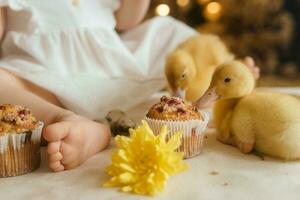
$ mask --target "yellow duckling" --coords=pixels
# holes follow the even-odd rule
[[[222,143],[231,144],[238,147],[243,153],[248,153],[254,149],[261,153],[286,160],[294,160],[300,158],[300,100],[292,96],[284,94],[268,92],[253,92],[255,85],[255,79],[253,76],[253,70],[250,70],[243,62],[234,61],[221,65],[216,71],[213,76],[211,84],[209,89],[197,103],[204,104],[212,100],[218,100],[215,105],[214,114],[214,118],[218,133],[218,138]]]
[[[174,95],[184,97],[189,101],[193,102],[199,99],[208,88],[211,81],[212,75],[218,65],[233,60],[234,56],[227,49],[225,45],[217,36],[206,34],[200,34],[195,36],[188,39],[182,43],[172,52],[170,54],[167,59],[165,69],[165,74],[169,84],[169,86],[173,94]]]

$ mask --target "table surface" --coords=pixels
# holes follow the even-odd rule
[[[170,178],[164,192],[155,197],[147,197],[124,193],[119,192],[116,188],[102,188],[101,185],[108,177],[104,172],[104,168],[110,164],[110,158],[111,152],[114,148],[113,142],[108,149],[92,157],[76,169],[59,173],[50,173],[47,167],[47,158],[44,147],[42,150],[42,163],[40,168],[34,172],[29,174],[17,177],[0,179],[0,199],[23,199],[21,200],[42,199],[57,200],[70,198],[71,199],[90,199],[113,200],[117,199],[130,200],[148,199],[159,200],[165,199],[180,200],[185,200],[187,199],[196,200],[231,199],[229,200],[252,199],[276,199],[295,200],[300,198],[300,162],[285,162],[268,158],[262,161],[259,157],[252,155],[246,155],[241,153],[235,148],[216,141],[216,135],[213,129],[208,129],[204,150],[199,156],[186,160],[189,165],[189,170]],[[129,114],[138,120],[157,97],[157,96],[131,110]],[[297,93],[299,89],[285,89],[282,91]]]

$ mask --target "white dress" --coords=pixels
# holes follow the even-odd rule
[[[194,30],[183,24],[169,17],[156,17],[121,35],[115,31],[116,21],[113,14],[121,3],[117,0],[0,0],[0,6],[8,6],[7,18],[8,17],[6,33],[2,45],[2,56],[0,62],[0,67],[4,68],[23,78],[28,80],[54,93],[66,108],[93,119],[101,119],[110,109],[120,109],[125,110],[145,100],[152,94],[163,88],[166,83],[164,76],[163,68],[166,55],[180,42],[194,34]]]

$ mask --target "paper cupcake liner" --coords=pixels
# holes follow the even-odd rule
[[[15,134],[7,133],[0,137],[0,177],[8,177],[20,175],[30,172],[38,168],[40,164],[40,147],[41,135],[43,126],[43,122],[39,122],[39,127],[33,131]]]
[[[209,114],[205,112],[201,112],[202,115],[204,119],[202,120],[197,120],[179,121],[175,121],[159,120],[153,119],[146,117],[145,119],[155,134],[159,133],[162,126],[166,125],[168,128],[169,132],[167,135],[167,141],[173,135],[179,131],[181,131],[183,135],[182,138],[181,145],[177,150],[177,151],[184,152],[184,158],[190,158],[200,154],[203,148],[204,132],[209,120]]]

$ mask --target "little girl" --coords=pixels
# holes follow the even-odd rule
[[[165,84],[163,68],[166,55],[180,42],[195,34],[195,31],[183,24],[168,17],[157,17],[139,25],[148,8],[150,0],[0,0],[1,13],[0,34],[2,41],[1,45],[2,53],[0,63],[0,103],[8,103],[24,105],[30,108],[38,118],[46,124],[42,135],[48,141],[49,167],[56,172],[74,168],[91,156],[102,150],[109,144],[110,132],[108,127],[94,121],[102,118],[111,109],[117,109],[127,110],[132,106],[145,100],[153,93],[163,88]]]

